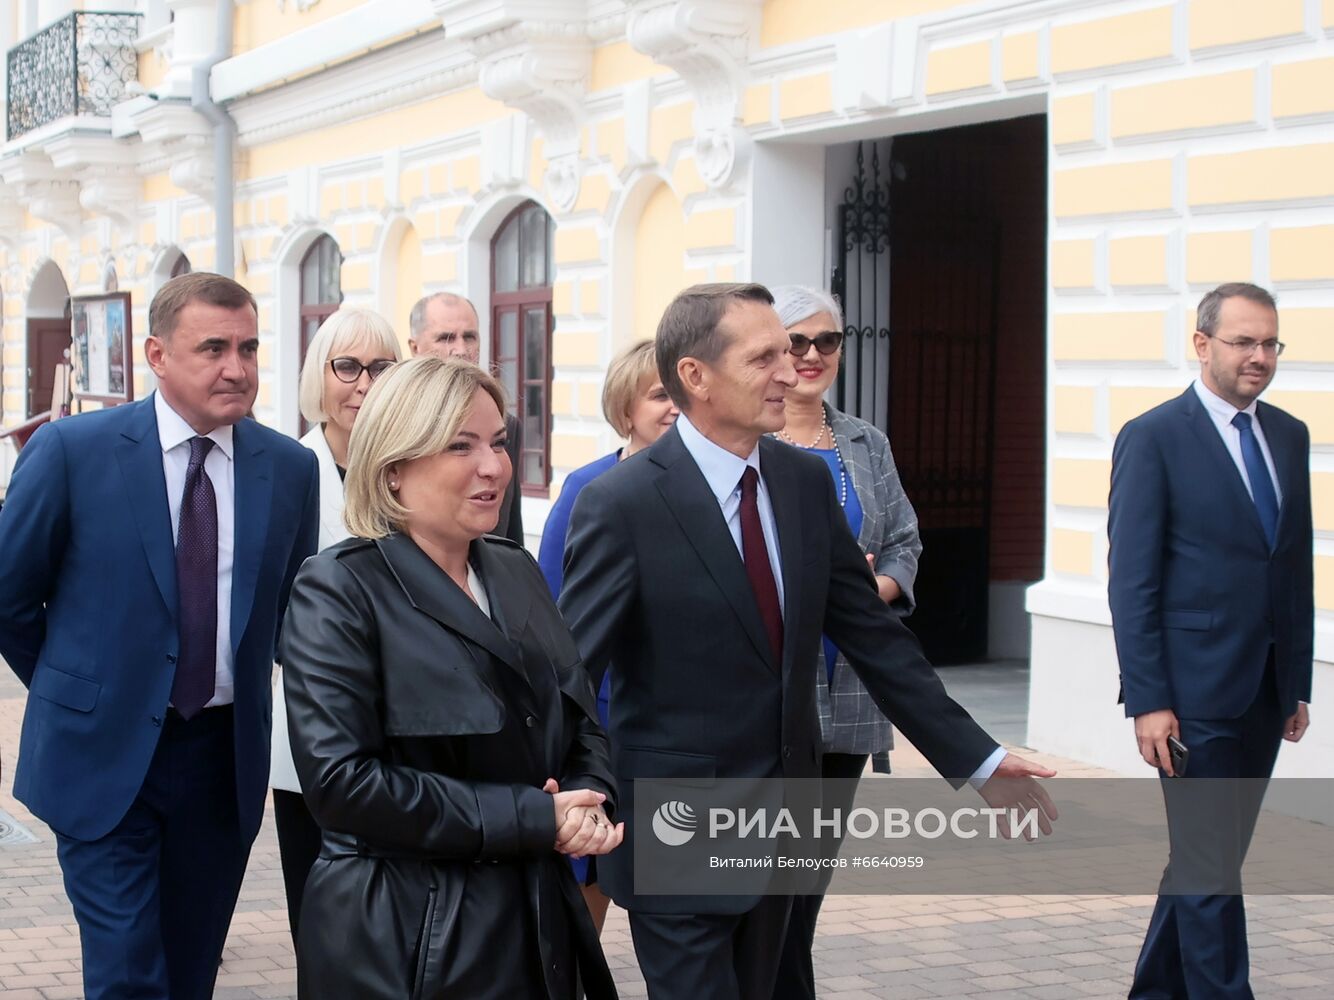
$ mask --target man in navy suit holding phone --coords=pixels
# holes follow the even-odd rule
[[[170,280],[153,299],[145,353],[159,383],[149,399],[44,425],[20,454],[0,520],[0,653],[28,690],[14,794],[54,830],[66,889],[80,929],[85,996],[91,1000],[203,1000],[211,995],[226,934],[266,795],[271,711],[270,679],[277,631],[294,574],[316,547],[318,500],[315,456],[293,440],[245,418],[256,397],[258,337],[255,299],[231,278],[196,272]]]
[[[1238,860],[1244,856],[1282,738],[1296,743],[1307,729],[1313,658],[1314,600],[1308,429],[1301,421],[1257,399],[1271,381],[1281,352],[1276,304],[1267,290],[1239,282],[1211,290],[1199,304],[1194,342],[1201,375],[1182,395],[1126,423],[1114,446],[1109,513],[1109,594],[1126,714],[1134,719],[1140,755],[1170,783],[1174,773],[1168,737],[1185,744],[1190,778],[1241,779],[1214,787],[1225,790],[1237,840],[1219,846]],[[1162,891],[1150,923],[1129,996],[1134,1000],[1250,1000],[1243,897],[1238,893],[1190,895]],[[1198,822],[1187,832],[1187,821],[1172,785],[1164,784],[1174,857],[1200,851]],[[1163,890],[1172,888],[1170,863]]]

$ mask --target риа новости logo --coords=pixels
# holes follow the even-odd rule
[[[678,800],[664,802],[655,812],[652,821],[652,828],[659,841],[668,846],[681,846],[689,842],[695,835],[697,823],[695,812],[688,804]]]

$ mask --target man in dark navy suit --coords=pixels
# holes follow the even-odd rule
[[[1167,740],[1174,736],[1188,748],[1188,777],[1242,780],[1208,785],[1226,798],[1210,798],[1211,807],[1224,809],[1232,822],[1211,824],[1214,830],[1234,830],[1233,840],[1217,843],[1220,858],[1244,858],[1281,739],[1299,741],[1307,728],[1313,659],[1314,595],[1308,432],[1304,423],[1257,399],[1272,380],[1281,351],[1276,304],[1268,291],[1240,282],[1213,289],[1199,305],[1194,343],[1200,363],[1200,377],[1183,394],[1127,423],[1114,446],[1109,518],[1110,560],[1109,593],[1126,715],[1133,718],[1140,754],[1163,775],[1173,854],[1136,969],[1130,996],[1136,1000],[1240,1000],[1251,998],[1243,901],[1239,891],[1192,895],[1188,886],[1173,885],[1173,863],[1209,850],[1207,831],[1201,829],[1181,786],[1171,785],[1174,771]]]
[[[670,304],[657,330],[656,354],[663,385],[682,412],[676,424],[650,448],[609,470],[582,490],[572,512],[560,606],[597,686],[613,661],[610,732],[626,840],[598,862],[599,882],[629,914],[637,957],[653,1000],[771,1000],[792,898],[773,895],[645,895],[634,886],[634,786],[637,779],[816,779],[822,775],[814,674],[822,633],[833,640],[907,738],[956,786],[971,783],[993,807],[1038,808],[1046,832],[1053,805],[1034,778],[1054,773],[1004,751],[949,697],[910,632],[885,605],[836,497],[826,463],[768,436],[785,425],[785,393],[796,381],[790,340],[763,285],[719,284],[688,287]]]
[[[170,280],[151,302],[146,357],[159,382],[149,399],[44,425],[20,454],[0,520],[0,654],[29,689],[14,794],[54,830],[66,889],[80,927],[85,995],[90,1000],[202,1000],[211,996],[230,919],[265,802],[271,711],[270,679],[278,627],[294,574],[316,547],[318,505],[315,455],[293,440],[246,418],[257,391],[257,316],[254,299],[236,281],[196,272]]]

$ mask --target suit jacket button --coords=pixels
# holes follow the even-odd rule
[[[151,720],[156,727],[160,727],[162,724],[162,720],[160,716],[154,716]]]
[[[167,654],[166,658],[167,662],[171,663],[175,663],[177,660],[177,656],[173,654]]]
[[[534,716],[528,715],[525,719],[525,725],[529,728],[533,728],[536,724],[536,720]]]
[[[782,750],[782,754],[784,758],[790,758],[791,754],[791,750],[790,746],[784,746]]]

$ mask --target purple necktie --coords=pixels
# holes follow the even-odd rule
[[[758,510],[757,496],[758,474],[754,468],[747,466],[741,481],[741,499],[740,514],[744,564],[747,576],[756,599],[776,663],[781,664],[783,651],[783,625],[780,602]]]
[[[195,436],[190,441],[191,451],[181,503],[176,550],[178,597],[179,654],[171,694],[172,704],[182,717],[189,719],[200,711],[214,695],[216,679],[218,528],[216,500],[213,485],[204,468],[205,459],[214,443],[210,438]]]

